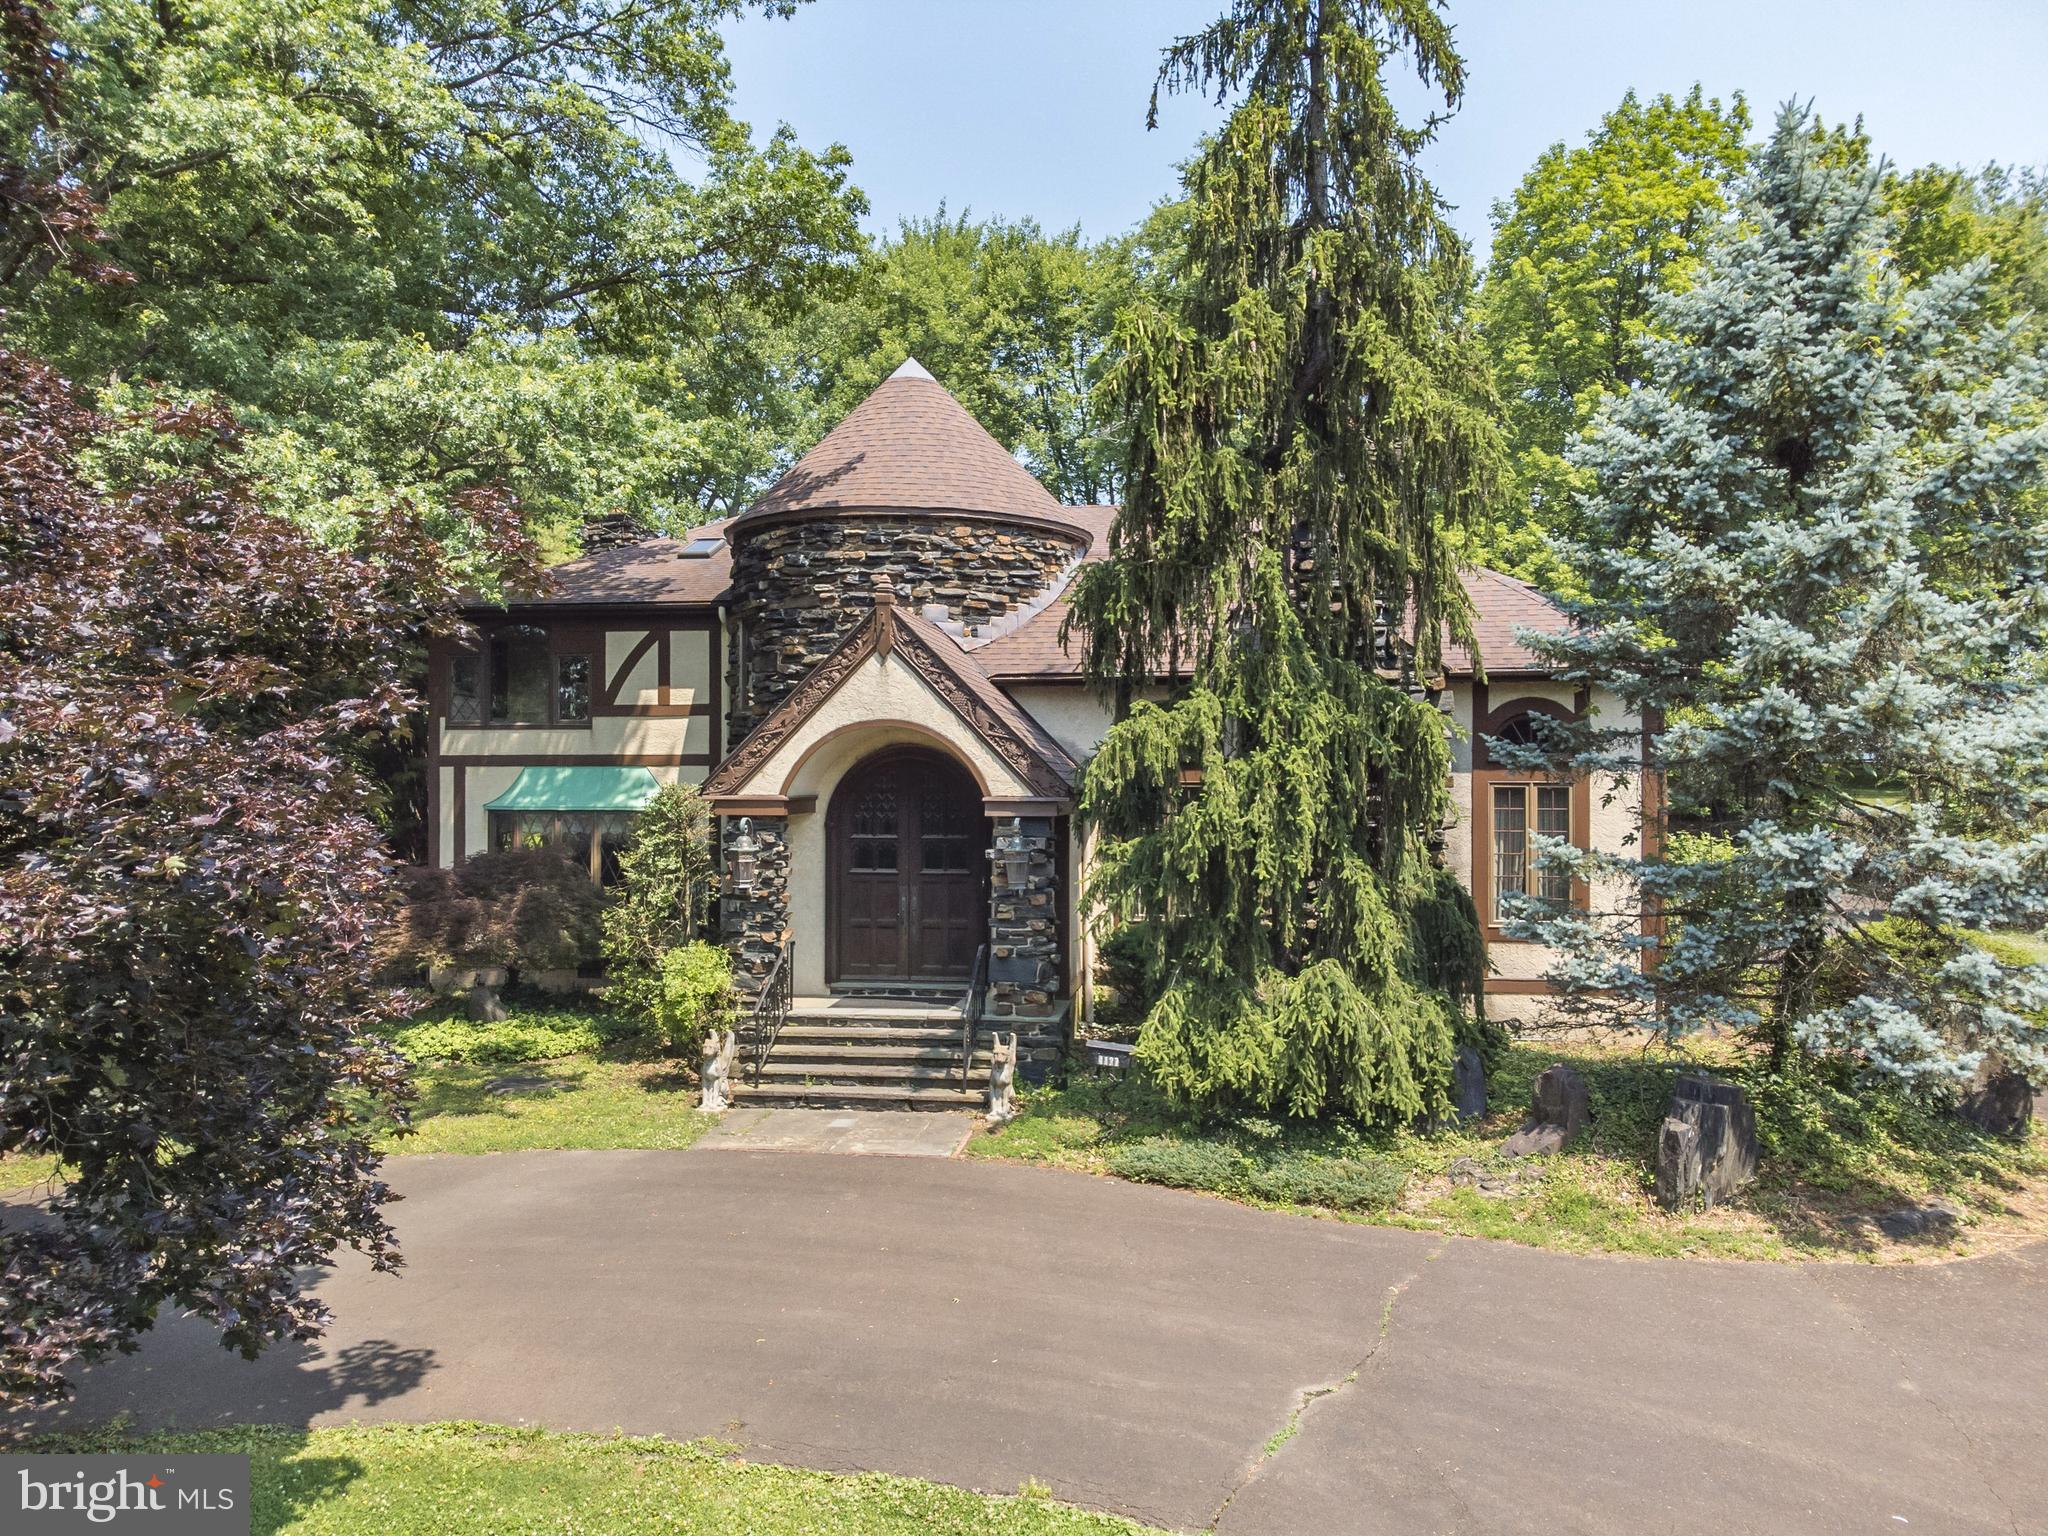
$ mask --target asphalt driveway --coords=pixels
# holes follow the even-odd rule
[[[1259,1212],[1198,1196],[1010,1165],[729,1151],[540,1153],[398,1159],[392,1166],[409,1269],[394,1279],[346,1262],[321,1285],[338,1318],[326,1343],[242,1362],[185,1319],[162,1326],[140,1354],[93,1369],[62,1423],[129,1414],[141,1425],[461,1418],[733,1439],[756,1458],[833,1469],[873,1468],[1005,1492],[1034,1477],[1065,1498],[1175,1528],[1244,1532],[2036,1532],[2048,1529],[2048,1248],[1948,1266],[1803,1268],[1591,1259]]]

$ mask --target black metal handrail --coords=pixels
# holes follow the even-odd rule
[[[985,943],[978,948],[967,994],[962,1003],[962,1025],[960,1070],[962,1090],[967,1086],[975,1043],[982,1017],[988,983],[989,959],[989,946]]]
[[[751,1056],[749,1082],[757,1086],[767,1058],[790,1012],[793,1000],[793,935],[785,934],[779,946],[777,958],[755,1002],[749,1025]]]

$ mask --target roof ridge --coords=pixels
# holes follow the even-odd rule
[[[1061,503],[937,380],[911,358],[875,388],[790,467],[740,516],[743,523],[778,514],[820,510],[909,510],[1038,518],[1069,523]]]

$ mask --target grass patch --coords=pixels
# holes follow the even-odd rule
[[[1966,1250],[2048,1231],[2048,1139],[2040,1128],[2020,1146],[1982,1134],[1939,1107],[1825,1066],[1773,1080],[1733,1045],[1706,1042],[1685,1054],[1631,1046],[1514,1044],[1489,1083],[1489,1115],[1470,1126],[1427,1134],[1245,1118],[1203,1118],[1175,1108],[1141,1081],[1112,1087],[1091,1079],[1025,1092],[1019,1119],[970,1143],[967,1155],[1048,1164],[1358,1220],[1507,1240],[1568,1251],[1750,1259],[1893,1258]],[[1745,1084],[1757,1109],[1762,1160],[1759,1178],[1730,1205],[1668,1214],[1654,1203],[1654,1142],[1677,1071],[1702,1065]],[[1554,1061],[1566,1061],[1586,1077],[1594,1116],[1590,1130],[1559,1156],[1510,1162],[1497,1147],[1523,1121],[1534,1077]],[[1892,1244],[1872,1224],[1875,1214],[1940,1199],[1964,1211],[1963,1229],[1953,1238]]]
[[[696,1088],[672,1062],[643,1060],[614,1061],[578,1056],[554,1061],[514,1065],[425,1064],[415,1070],[421,1097],[414,1110],[412,1134],[380,1136],[378,1146],[395,1154],[448,1153],[465,1154],[544,1149],[663,1149],[689,1146],[714,1122],[695,1108]]]
[[[254,1536],[400,1536],[507,1536],[511,1533],[600,1532],[613,1536],[682,1532],[746,1532],[758,1536],[827,1532],[840,1536],[952,1533],[956,1536],[1131,1536],[1147,1528],[1054,1502],[1037,1492],[992,1496],[881,1474],[830,1474],[748,1463],[715,1442],[678,1443],[650,1437],[597,1436],[455,1423],[419,1426],[394,1425],[306,1431],[252,1428],[130,1438],[114,1435],[74,1436],[38,1443],[33,1449],[70,1452],[247,1453],[252,1459]]]
[[[503,1022],[474,1023],[447,1006],[436,1007],[393,1029],[392,1040],[413,1059],[419,1094],[410,1135],[383,1134],[378,1145],[396,1154],[440,1153],[468,1154],[537,1149],[662,1149],[688,1146],[714,1122],[695,1108],[696,1088],[680,1062],[660,1055],[642,1034],[618,1018],[584,1008],[514,1005]]]

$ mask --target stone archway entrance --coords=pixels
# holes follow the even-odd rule
[[[855,985],[967,982],[987,930],[987,827],[978,786],[961,766],[938,751],[897,746],[880,751],[848,772],[832,795],[827,816],[828,877],[826,974],[828,982]]]

